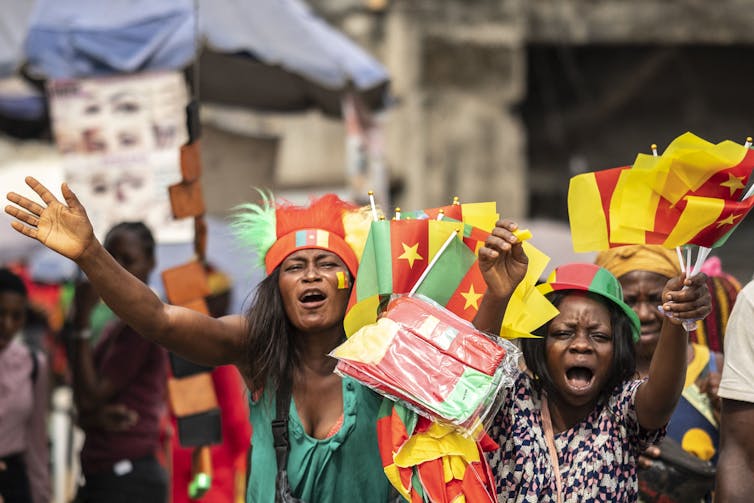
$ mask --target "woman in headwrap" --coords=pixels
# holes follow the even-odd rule
[[[658,308],[662,303],[661,298],[663,286],[669,278],[677,276],[681,273],[676,251],[653,245],[636,245],[615,248],[604,251],[597,256],[595,263],[605,268],[616,276],[622,285],[624,300],[638,315],[641,325],[641,336],[636,346],[637,360],[637,371],[641,378],[648,376],[649,366],[658,341],[663,315]],[[721,354],[710,351],[707,346],[689,342],[687,374],[682,396],[668,426],[668,436],[679,442],[685,450],[704,460],[716,461],[719,442],[718,423],[720,406],[717,392],[723,360]],[[647,456],[656,457],[660,452],[654,446],[647,451]],[[649,459],[643,464],[650,464]]]

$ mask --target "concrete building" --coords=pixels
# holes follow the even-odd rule
[[[754,29],[754,3],[750,0],[639,0],[309,0],[314,9],[378,57],[390,70],[394,103],[380,118],[385,134],[384,157],[391,181],[393,204],[407,208],[447,204],[455,194],[466,200],[496,200],[506,216],[567,220],[565,199],[568,179],[575,173],[630,164],[638,152],[647,152],[653,142],[661,149],[675,137],[689,130],[713,142],[729,139],[743,142],[754,130],[750,91],[754,85]],[[205,124],[217,132],[219,148],[205,143],[207,174],[220,165],[242,184],[207,190],[210,211],[223,211],[251,184],[271,185],[278,190],[322,190],[347,187],[345,164],[345,134],[342,123],[314,113],[287,117],[242,113],[205,106]],[[752,267],[741,258],[754,252],[754,238],[747,246],[742,235],[750,231],[750,226],[741,228],[726,248],[735,250],[739,240],[743,249],[723,258],[726,266],[744,279]],[[257,147],[245,146],[243,159],[230,154],[226,144],[252,135]]]

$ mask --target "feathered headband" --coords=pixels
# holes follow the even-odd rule
[[[311,201],[308,206],[298,206],[286,201],[275,201],[273,194],[259,190],[262,199],[260,204],[249,203],[238,206],[232,225],[236,235],[241,241],[255,250],[267,274],[271,273],[285,258],[296,250],[316,248],[331,251],[342,259],[352,275],[356,274],[371,220],[367,209],[363,209],[340,199],[336,194],[327,194]]]

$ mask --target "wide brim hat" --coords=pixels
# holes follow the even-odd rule
[[[623,301],[622,287],[618,280],[607,270],[594,264],[586,263],[572,263],[558,267],[551,272],[545,283],[538,285],[537,289],[545,295],[551,292],[571,290],[589,292],[602,296],[620,308],[630,320],[632,331],[632,336],[635,342],[639,341],[640,333],[640,321],[637,315],[631,307]]]

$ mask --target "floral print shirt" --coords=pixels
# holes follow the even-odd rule
[[[562,480],[564,502],[625,502],[636,501],[638,497],[637,468],[638,455],[649,445],[657,442],[666,434],[664,429],[648,431],[638,425],[634,401],[635,393],[642,381],[627,381],[610,395],[606,406],[602,402],[581,422],[554,436]],[[557,502],[555,477],[543,430],[540,398],[527,374],[521,373],[508,394],[489,431],[490,436],[500,445],[500,449],[491,453],[490,462],[496,482],[498,502]]]

